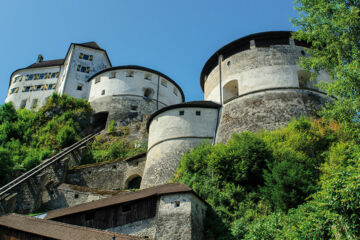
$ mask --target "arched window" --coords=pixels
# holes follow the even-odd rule
[[[141,176],[137,175],[132,175],[134,176],[129,177],[127,181],[126,180],[127,184],[125,185],[127,185],[127,189],[138,189],[140,188],[141,180],[142,180]]]
[[[238,81],[236,80],[232,80],[225,84],[223,88],[223,101],[225,102],[229,100],[238,96],[239,96],[238,91]]]
[[[311,73],[305,70],[300,70],[297,72],[298,76],[299,86],[300,88],[304,88],[308,87],[308,84],[310,80],[311,74]]]
[[[142,96],[146,99],[151,99],[152,98],[154,93],[153,89],[149,88],[145,88],[144,91],[144,95]]]

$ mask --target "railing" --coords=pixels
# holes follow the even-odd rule
[[[100,134],[101,131],[98,132],[85,137],[79,141],[61,151],[55,155],[50,158],[45,160],[41,163],[15,179],[0,188],[0,198],[9,191],[30,178],[37,174],[49,166],[53,164],[67,155],[85,144],[96,136]]]

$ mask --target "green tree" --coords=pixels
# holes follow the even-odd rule
[[[328,104],[321,114],[327,118],[332,118],[345,124],[354,135],[359,135],[360,117],[359,113],[360,111],[360,0],[295,0],[296,8],[299,12],[299,17],[293,20],[294,25],[298,27],[298,31],[294,35],[295,39],[304,40],[313,45],[308,51],[308,56],[301,59],[301,66],[306,69],[314,71],[314,76],[322,70],[329,73],[333,81],[322,85],[323,89],[331,96],[336,96],[336,100]]]

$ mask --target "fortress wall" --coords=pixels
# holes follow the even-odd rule
[[[305,89],[275,89],[273,90],[261,91],[231,100],[231,101],[223,105],[220,122],[216,137],[216,143],[224,143],[230,138],[233,133],[239,133],[243,131],[250,131],[254,132],[262,129],[271,130],[284,126],[294,117],[307,116],[316,116],[316,111],[320,109],[328,99],[325,94]]]
[[[72,50],[69,66],[68,64],[67,75],[65,77],[65,81],[63,90],[60,90],[62,94],[66,94],[76,98],[84,99],[88,99],[90,89],[90,85],[87,81],[91,76],[100,71],[110,66],[106,58],[105,52],[98,50],[77,45],[76,44]],[[82,54],[93,55],[93,61],[81,59],[79,57]],[[82,72],[77,70],[78,65],[90,68],[89,72]],[[78,90],[78,84],[82,84],[82,90]]]
[[[107,122],[114,120],[117,126],[130,124],[133,121],[141,121],[144,114],[151,114],[157,111],[157,107],[160,108],[164,107],[165,105],[161,103],[157,103],[153,100],[146,100],[141,96],[120,96],[106,96],[95,100],[90,102],[90,104],[93,109],[95,113],[108,112]],[[137,110],[132,110],[135,106]]]
[[[263,89],[285,87],[299,87],[299,80],[298,73],[301,69],[297,64],[299,58],[305,54],[303,47],[292,45],[270,45],[270,47],[255,47],[244,51],[238,52],[224,59],[221,64],[222,80],[222,88],[231,81],[236,80],[238,85],[237,94],[241,95],[246,93]],[[219,88],[219,69],[217,65],[209,74],[204,85],[204,90],[205,100],[210,100],[218,102],[220,97]],[[320,81],[329,81],[330,79],[327,74],[322,73],[318,79],[313,82],[307,81],[304,87],[318,90],[316,83]]]
[[[180,107],[160,113],[152,119],[149,129],[149,140],[147,157],[143,180],[141,185],[141,189],[162,184],[169,182],[174,175],[183,154],[196,147],[206,140],[212,141],[215,133],[218,112],[217,108],[185,107]],[[200,110],[200,116],[195,113]],[[179,114],[183,111],[184,115]]]
[[[131,158],[127,160],[123,160],[115,161],[107,163],[91,164],[87,167],[77,168],[68,172],[66,179],[66,183],[74,185],[85,186],[91,188],[96,188],[104,190],[120,190],[127,189],[127,185],[130,179],[131,179],[135,176],[139,176],[142,177],[145,165],[146,157],[145,155],[141,155],[138,157]]]

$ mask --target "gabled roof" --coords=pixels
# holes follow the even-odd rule
[[[14,214],[4,216],[0,217],[0,226],[32,234],[43,236],[48,238],[57,239],[71,240],[78,239],[85,239],[89,240],[93,239],[100,240],[111,240],[115,235],[115,239],[120,240],[132,240],[143,239],[143,238],[121,234],[107,231],[67,224],[59,222],[49,220],[45,220],[37,218],[22,215]]]
[[[23,69],[34,68],[48,67],[53,66],[60,66],[64,64],[65,59],[58,59],[54,60],[50,60],[38,62],[32,64],[25,68]]]
[[[176,193],[194,193],[191,188],[182,183],[174,183],[172,184],[167,184],[159,186],[149,188],[141,190],[135,192],[131,192],[117,196],[102,199],[95,201],[77,205],[72,207],[55,210],[48,212],[44,219],[57,219],[57,218],[88,211],[102,208],[114,205],[130,202],[137,200],[155,196],[159,196]]]
[[[87,42],[78,44],[76,45],[80,45],[96,49],[102,50],[100,47],[95,41],[90,41],[92,42]]]

